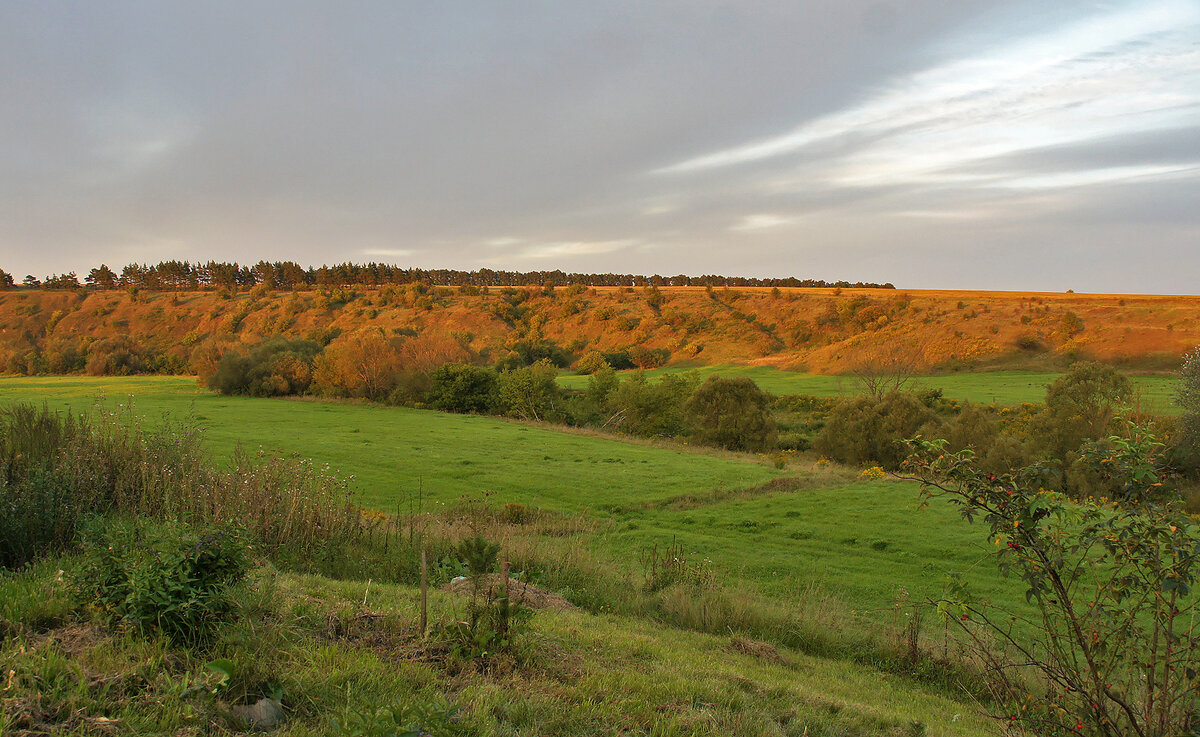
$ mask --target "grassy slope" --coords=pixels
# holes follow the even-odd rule
[[[473,349],[501,356],[513,340],[535,334],[580,351],[624,349],[634,345],[669,349],[673,361],[706,365],[759,364],[830,374],[843,373],[864,363],[901,357],[923,371],[932,368],[1059,367],[1072,357],[1090,357],[1145,369],[1172,370],[1186,350],[1200,343],[1200,297],[1136,296],[899,290],[782,290],[777,296],[768,289],[715,290],[711,297],[700,288],[665,288],[663,305],[651,307],[643,290],[596,288],[569,298],[562,289],[550,297],[537,292],[514,312],[505,307],[499,289],[482,296],[463,296],[452,290],[434,299],[370,289],[346,305],[326,306],[318,293],[267,293],[256,298],[244,293],[227,300],[211,292],[139,294],[136,300],[125,292],[77,293],[16,290],[0,293],[0,367],[11,352],[27,352],[32,338],[49,351],[64,342],[129,335],[139,342],[186,359],[196,348],[258,342],[272,335],[302,336],[331,328],[345,332],[366,328],[416,332],[427,342],[419,351],[449,360],[460,355],[451,336],[468,337]],[[1037,346],[1022,352],[1017,343]]]
[[[915,377],[909,386],[916,388],[940,388],[946,397],[981,403],[1009,406],[1044,401],[1046,387],[1060,375],[1056,372],[1004,370]],[[744,366],[725,364],[690,368],[670,367],[646,371],[648,377],[653,379],[668,373],[693,370],[703,377],[714,375],[751,378],[764,390],[777,395],[800,394],[835,397],[852,395],[861,392],[861,384],[852,376],[826,375],[790,371],[768,366]],[[1178,411],[1172,400],[1178,381],[1175,376],[1131,376],[1142,408],[1155,413],[1174,414]],[[572,373],[563,373],[558,380],[561,385],[571,388],[586,388],[589,377]]]
[[[130,735],[182,734],[221,720],[209,701],[180,695],[185,685],[209,679],[203,663],[217,656],[234,662],[234,676],[223,699],[254,701],[265,680],[279,683],[290,720],[275,733],[285,737],[334,734],[329,718],[342,719],[347,707],[362,710],[444,700],[459,704],[468,733],[483,735],[632,735],[773,737],[783,735],[983,735],[988,726],[971,706],[857,665],[807,656],[784,649],[765,657],[733,649],[729,638],[691,633],[610,615],[541,611],[530,620],[520,670],[490,673],[457,669],[426,650],[416,639],[418,591],[405,587],[280,574],[261,569],[245,599],[253,614],[228,628],[209,653],[170,652],[162,645],[77,624],[42,635],[21,635],[0,651],[0,663],[13,672],[0,699],[0,729],[34,714],[65,732],[80,733],[116,729]],[[0,578],[0,615],[19,620],[12,607],[34,591],[57,597],[54,566],[43,566],[19,580]],[[463,599],[433,591],[429,619],[436,624],[462,616]],[[382,619],[360,619],[359,614],[384,612]],[[334,623],[347,634],[331,635]],[[912,731],[919,720],[926,731]]]

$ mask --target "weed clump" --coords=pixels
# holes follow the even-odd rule
[[[84,530],[87,540],[78,586],[80,594],[112,623],[127,626],[142,634],[162,635],[177,645],[202,646],[208,643],[219,629],[236,612],[231,589],[245,578],[251,560],[243,532],[231,526],[193,530],[174,525],[152,525],[142,521],[112,523],[104,527]]]

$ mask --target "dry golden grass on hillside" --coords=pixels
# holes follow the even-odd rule
[[[655,291],[639,288],[490,289],[486,294],[414,286],[274,293],[260,288],[235,295],[206,292],[159,293],[31,291],[0,292],[0,368],[14,354],[35,349],[45,352],[99,340],[123,338],[190,363],[233,346],[253,344],[271,336],[326,338],[332,333],[379,329],[384,335],[405,337],[417,364],[461,357],[462,348],[498,358],[517,340],[550,340],[573,352],[623,350],[635,345],[668,349],[672,364],[749,363],[821,373],[843,373],[871,363],[901,363],[914,371],[1020,366],[1052,367],[1071,357],[1089,357],[1141,370],[1166,369],[1200,340],[1200,297],[859,289],[806,289],[665,287]]]

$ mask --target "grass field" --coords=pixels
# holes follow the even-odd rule
[[[182,377],[93,378],[0,378],[0,402],[31,401],[69,409],[130,407],[151,426],[164,414],[199,424],[218,458],[229,455],[239,443],[313,458],[351,475],[363,503],[388,511],[404,510],[418,483],[424,490],[426,508],[483,491],[494,491],[493,504],[513,502],[596,519],[597,532],[555,542],[556,549],[584,548],[620,579],[639,581],[639,552],[651,545],[678,543],[691,561],[708,559],[720,585],[808,622],[836,649],[839,636],[853,647],[853,632],[895,632],[898,601],[911,605],[938,595],[947,570],[972,570],[983,552],[982,530],[966,525],[948,504],[919,509],[915,483],[895,480],[858,481],[854,471],[802,462],[779,471],[759,456],[641,443],[497,419],[358,404],[221,397]],[[411,588],[288,575],[279,580],[279,603],[317,622],[280,632],[231,633],[231,648],[255,646],[233,659],[283,659],[290,689],[309,700],[309,714],[283,734],[323,734],[320,717],[351,697],[347,683],[397,702],[436,695],[470,704],[480,734],[518,734],[505,730],[521,724],[555,734],[603,734],[612,729],[638,735],[983,734],[986,729],[972,707],[904,677],[885,675],[843,650],[832,652],[803,633],[790,638],[810,653],[828,653],[835,659],[812,657],[782,648],[782,663],[731,653],[729,638],[684,631],[636,617],[576,612],[538,614],[531,623],[541,663],[504,679],[460,677],[452,693],[439,675],[418,662],[392,669],[371,646],[331,645],[320,639],[329,617],[313,607],[356,613],[358,600],[408,622],[415,615]],[[1020,587],[984,565],[971,576],[978,593],[1006,607],[1021,607]],[[163,713],[128,712],[126,724],[168,724],[177,700],[168,693],[158,701]],[[102,652],[124,652],[133,645],[103,641]],[[927,645],[937,648],[942,629],[934,626]],[[437,594],[434,609],[456,606]]]
[[[454,502],[463,495],[493,492],[493,504],[514,503],[611,520],[610,531],[593,542],[598,551],[637,568],[637,550],[676,539],[696,558],[710,558],[725,581],[739,580],[769,597],[790,600],[817,585],[859,611],[887,610],[902,589],[921,599],[938,593],[945,570],[961,570],[978,559],[980,532],[963,524],[947,504],[918,510],[916,484],[892,481],[856,482],[851,471],[814,471],[808,464],[779,471],[757,456],[639,443],[492,418],[358,404],[224,397],[199,389],[191,379],[181,377],[75,378],[14,378],[0,380],[0,401],[32,401],[75,410],[125,403],[152,420],[165,414],[198,422],[217,457],[231,453],[238,444],[310,457],[352,476],[362,503],[386,511],[404,510],[420,484],[427,507]],[[997,584],[990,569],[983,577],[990,593],[1015,602],[1015,587]],[[804,481],[774,489],[766,482],[798,473]]]
[[[940,388],[946,397],[980,403],[1008,406],[1044,400],[1046,387],[1060,374],[1043,372],[1005,370],[924,376],[915,378],[911,385],[915,388]],[[702,377],[713,375],[751,378],[765,391],[774,394],[804,394],[820,396],[848,396],[862,392],[856,377],[801,373],[769,367],[728,365],[695,367],[691,369],[670,367],[646,371],[649,378],[685,371],[694,371]],[[1172,402],[1178,380],[1172,376],[1131,376],[1142,408],[1157,413],[1174,414],[1178,411]],[[586,387],[589,377],[565,372],[558,380],[562,386],[581,389]]]
[[[0,378],[0,401],[44,401],[55,407],[83,410],[99,402],[108,408],[130,403],[138,415],[156,419],[168,414],[177,419],[190,419],[203,428],[209,445],[218,456],[229,455],[239,443],[247,450],[261,448],[308,457],[354,477],[364,503],[390,512],[421,488],[427,502],[452,502],[464,494],[492,491],[498,500],[576,513],[602,505],[649,502],[691,492],[699,488],[743,487],[760,483],[780,475],[770,464],[714,451],[687,451],[551,429],[508,420],[364,404],[225,397],[197,388],[194,379],[183,377],[90,378],[39,378]]]

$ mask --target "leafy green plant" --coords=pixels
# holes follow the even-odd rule
[[[1008,474],[998,475],[980,470],[971,451],[947,452],[945,441],[913,441],[904,469],[921,483],[924,498],[943,497],[960,506],[964,519],[984,521],[1001,572],[1024,580],[1030,610],[998,612],[974,596],[966,580],[956,575],[937,608],[959,623],[977,658],[987,667],[999,719],[1035,734],[1136,735],[1143,737],[1190,734],[1200,726],[1200,609],[1191,591],[1200,557],[1200,540],[1195,521],[1175,503],[1159,503],[1159,443],[1149,432],[1133,427],[1128,438],[1110,437],[1109,454],[1095,459],[1121,490],[1122,506],[1074,502],[1046,488],[1053,474],[1039,464]]]
[[[465,567],[470,584],[470,597],[465,618],[451,623],[441,629],[458,655],[475,660],[486,660],[491,656],[510,651],[520,632],[520,625],[527,620],[529,613],[524,609],[511,603],[507,593],[507,580],[493,580],[490,575],[495,569],[500,548],[499,544],[490,542],[478,534],[462,541],[457,548],[457,554]]]
[[[351,705],[349,692],[346,706],[339,718],[329,718],[335,734],[351,737],[453,737],[467,734],[456,721],[459,710],[453,706],[442,702],[409,704],[398,707],[384,706],[371,699],[358,706]]]
[[[111,622],[126,625],[144,634],[160,634],[179,645],[203,645],[209,642],[220,626],[236,614],[230,589],[245,577],[249,564],[248,548],[240,531],[230,526],[195,530],[169,525],[152,526],[144,521],[112,523],[103,528],[86,530],[88,542],[77,586],[81,594],[95,605]]]
[[[477,534],[462,541],[457,548],[458,555],[467,568],[470,577],[477,578],[489,573],[495,568],[496,562],[500,547],[498,543],[489,542],[480,535]]]

